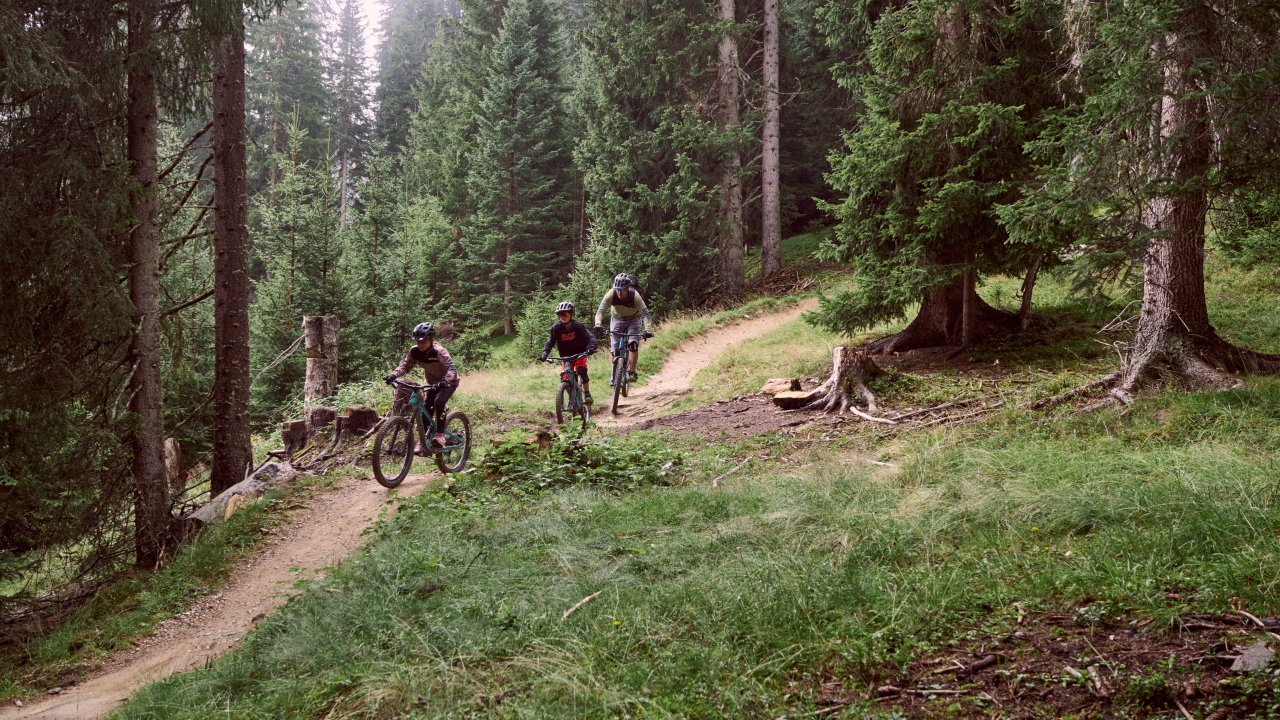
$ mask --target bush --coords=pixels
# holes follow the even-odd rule
[[[682,469],[683,457],[654,439],[641,437],[588,439],[582,436],[557,436],[536,438],[525,435],[509,435],[490,450],[477,467],[484,484],[504,493],[525,496],[558,488],[582,484],[599,486],[620,491],[629,491],[646,485],[667,485]]]

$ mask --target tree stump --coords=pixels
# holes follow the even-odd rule
[[[369,431],[378,423],[381,418],[375,409],[364,406],[347,406],[344,415],[338,418],[338,431],[345,431],[349,437],[360,437]]]
[[[285,456],[288,457],[300,451],[306,444],[308,435],[306,422],[302,420],[292,420],[282,423],[281,428],[281,435],[285,448]]]
[[[866,387],[865,381],[883,374],[883,370],[877,366],[868,353],[866,348],[859,349],[840,346],[833,349],[833,365],[831,374],[827,380],[814,390],[815,398],[806,408],[841,413],[852,411],[860,416],[880,421],[855,409],[853,395],[857,395],[867,406],[867,413],[874,413],[878,411],[875,395]]]
[[[173,496],[177,498],[186,488],[186,483],[188,476],[187,470],[184,465],[180,444],[175,438],[167,438],[164,443],[165,464],[167,479]]]
[[[305,425],[308,433],[312,433],[335,424],[336,412],[334,409],[322,406],[314,406],[306,409],[306,416]]]
[[[339,322],[336,316],[303,316],[304,345],[307,357],[304,390],[304,414],[310,431],[321,425],[312,424],[311,411],[324,399],[332,397],[336,393],[339,328]],[[333,423],[333,410],[319,414],[314,419]]]

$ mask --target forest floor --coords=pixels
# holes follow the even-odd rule
[[[251,560],[237,569],[223,589],[206,597],[178,617],[161,624],[155,633],[110,660],[105,668],[89,680],[62,687],[57,694],[37,702],[0,707],[0,718],[73,718],[79,720],[100,717],[120,706],[139,686],[206,665],[235,646],[248,630],[275,608],[284,603],[305,581],[317,577],[363,544],[363,533],[393,499],[369,477],[349,479],[331,492],[321,496]],[[596,417],[604,428],[648,427],[665,422],[658,416],[691,391],[693,378],[727,351],[740,350],[743,343],[796,320],[818,304],[810,298],[780,312],[749,312],[740,320],[683,340],[670,352],[660,370],[631,392],[617,417],[603,411]],[[735,437],[767,433],[796,423],[796,415],[777,412],[763,395],[749,398],[751,413],[740,413],[738,400],[716,404],[699,411],[671,416],[672,427],[678,429],[689,425],[712,429],[731,424]],[[398,497],[411,497],[421,492],[435,475],[411,475],[400,488]],[[805,412],[806,421],[817,415]]]
[[[308,506],[295,514],[290,524],[275,531],[273,541],[235,570],[223,589],[204,598],[179,616],[161,624],[155,633],[112,658],[103,670],[87,681],[58,688],[58,694],[20,706],[12,703],[0,708],[0,718],[57,718],[80,719],[101,717],[120,706],[138,687],[176,673],[204,666],[236,645],[246,632],[309,581],[316,578],[364,543],[363,533],[397,497],[412,497],[428,486],[433,475],[410,475],[399,488],[397,495],[391,495],[368,477],[348,479],[329,492],[315,496]]]

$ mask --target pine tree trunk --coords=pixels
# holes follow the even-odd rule
[[[1211,54],[1204,35],[1213,21],[1206,6],[1193,6],[1182,19],[1183,33],[1172,33],[1165,38],[1165,95],[1155,110],[1159,119],[1159,141],[1152,156],[1163,159],[1151,168],[1153,181],[1166,181],[1169,193],[1149,200],[1143,210],[1143,222],[1152,232],[1144,257],[1144,295],[1139,322],[1111,396],[1126,403],[1145,378],[1171,375],[1190,387],[1227,387],[1237,381],[1226,373],[1254,371],[1280,372],[1280,355],[1267,355],[1235,347],[1221,338],[1209,321],[1204,283],[1204,244],[1208,199],[1207,182],[1212,162],[1213,138],[1200,63]]]
[[[248,204],[246,192],[245,68],[243,19],[238,9],[231,34],[217,45],[214,54],[213,112],[214,116],[213,145],[215,176],[214,292],[215,306],[215,373],[213,393],[211,492],[215,495],[241,481],[252,462],[248,411],[250,376],[248,309],[250,294],[248,259]]]
[[[137,565],[148,569],[160,566],[170,544],[169,497],[164,459],[161,369],[160,364],[159,287],[157,207],[156,203],[158,122],[156,71],[150,55],[155,32],[156,0],[131,0],[128,7],[128,102],[126,114],[127,151],[131,177],[136,185],[129,196],[135,224],[130,233],[128,278],[133,309],[133,331],[130,353],[133,369],[130,379],[130,409],[138,418],[131,431],[132,472],[135,488],[135,548]]]
[[[976,274],[965,270],[946,284],[927,291],[922,298],[917,314],[908,327],[899,333],[877,340],[868,346],[871,353],[885,354],[929,347],[963,346],[976,344],[997,332],[1011,331],[1017,328],[1017,316],[990,306],[976,294]],[[957,257],[937,256],[929,259],[928,265],[939,269],[956,264],[962,259]],[[969,327],[966,332],[965,321],[966,313],[970,314]]]
[[[761,244],[762,276],[767,277],[779,271],[781,267],[780,188],[779,172],[780,146],[779,49],[780,42],[779,0],[764,0],[764,51],[763,66],[765,93],[765,115],[762,140],[762,213]]]
[[[718,214],[721,264],[720,283],[722,292],[731,297],[741,296],[744,288],[743,253],[743,219],[739,153],[734,149],[723,161],[720,184],[721,198]],[[718,66],[719,110],[717,120],[718,130],[723,134],[735,129],[739,122],[739,89],[736,42],[731,32],[727,31],[718,44]],[[720,0],[719,19],[731,23],[736,21],[735,0]]]

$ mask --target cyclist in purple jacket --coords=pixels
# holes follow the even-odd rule
[[[459,377],[450,354],[444,346],[435,343],[436,327],[427,321],[416,326],[413,331],[415,346],[410,349],[401,362],[384,380],[390,382],[399,379],[416,367],[422,366],[427,385],[433,388],[428,390],[425,400],[426,406],[433,409],[437,429],[443,428],[447,401],[457,388]],[[393,413],[399,413],[408,401],[411,391],[398,386],[393,404]],[[431,439],[435,445],[444,446],[448,440],[443,433],[438,433]]]

